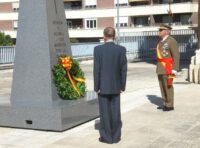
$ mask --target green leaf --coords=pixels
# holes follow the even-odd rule
[[[58,94],[62,99],[69,100],[74,100],[79,99],[79,95],[78,94],[74,89],[69,81],[69,79],[67,78],[65,69],[59,64],[56,64],[52,70],[53,76],[53,80],[57,88]],[[72,59],[72,67],[70,71],[70,74],[73,76],[80,78],[84,78],[84,73],[81,69],[77,60]],[[76,85],[81,94],[81,96],[84,96],[86,92],[86,87],[85,83],[80,83],[80,82],[76,84]]]

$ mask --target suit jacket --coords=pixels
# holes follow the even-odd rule
[[[107,43],[95,47],[94,52],[94,65],[93,69],[94,79],[94,89],[96,92],[100,89],[100,94],[120,94],[120,91],[124,91],[125,90],[127,71],[127,64],[126,51],[125,47],[118,45],[117,45],[113,42],[107,42]]]
[[[178,71],[179,69],[179,64],[180,56],[177,42],[176,41],[173,37],[169,36],[163,41],[161,41],[158,43],[158,47],[160,51],[162,57],[165,58],[172,58],[173,60],[173,65],[172,69]],[[157,71],[156,69],[157,74],[166,74],[165,70],[159,61],[157,64]]]

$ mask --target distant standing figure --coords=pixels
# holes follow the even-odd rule
[[[162,40],[158,43],[157,48],[157,69],[156,71],[158,75],[159,84],[162,96],[162,98],[164,102],[163,106],[156,107],[158,108],[156,109],[161,109],[164,111],[169,111],[174,110],[174,95],[173,80],[176,75],[177,75],[177,71],[179,70],[179,62],[180,56],[177,42],[174,38],[170,36],[170,30],[173,29],[169,26],[164,24],[162,24],[159,29],[159,36],[160,36]]]
[[[105,44],[101,45],[95,47],[94,52],[94,70],[93,68],[94,76],[94,89],[98,94],[99,103],[100,121],[100,130],[99,128],[100,136],[99,141],[106,143],[116,143],[120,141],[121,137],[121,130],[122,124],[121,120],[120,101],[120,93],[125,90],[127,70],[127,64],[126,51],[125,47],[118,45],[114,44],[115,35],[115,31],[113,27],[108,27],[104,29],[104,40]]]

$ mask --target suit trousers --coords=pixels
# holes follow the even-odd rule
[[[110,143],[114,143],[119,141],[121,137],[121,130],[122,124],[121,119],[120,102],[120,94],[114,95],[104,95],[100,94],[98,95],[99,103],[100,121],[100,126],[99,133],[100,131],[100,136],[108,142]]]
[[[162,75],[158,75],[158,79],[161,92],[162,97],[164,101],[164,105],[167,107],[174,107],[174,90],[173,85],[169,87],[167,83],[168,83],[167,80],[168,82],[168,78],[166,74],[160,74]]]

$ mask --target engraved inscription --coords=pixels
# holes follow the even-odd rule
[[[62,25],[64,23],[61,21],[53,21],[53,24],[56,25]]]
[[[66,53],[66,47],[65,38],[64,34],[61,29],[63,24],[63,21],[57,20],[53,20],[52,23],[55,27],[55,30],[53,34],[54,38],[54,48],[56,52],[56,54],[59,55],[57,56],[62,55]]]

